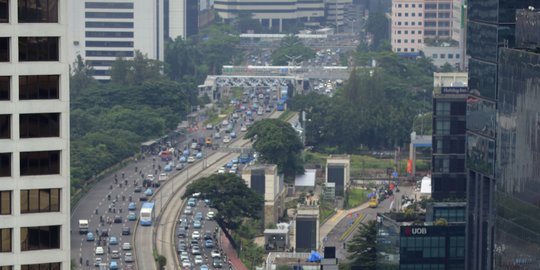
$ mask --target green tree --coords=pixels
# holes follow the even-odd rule
[[[128,84],[129,76],[128,74],[131,67],[130,62],[121,57],[118,57],[113,63],[111,67],[111,82],[121,85],[125,85]]]
[[[77,55],[76,59],[70,67],[70,96],[73,97],[78,95],[83,89],[87,88],[96,84],[96,82],[92,76],[93,76],[94,71],[92,66],[88,65],[80,55]]]
[[[179,37],[173,41],[166,42],[165,56],[166,66],[166,72],[169,78],[175,81],[190,80],[194,80],[198,83],[201,83],[207,75],[207,67],[204,63],[204,56],[201,51],[191,39],[184,39]]]
[[[253,19],[253,14],[248,12],[240,12],[237,17],[235,21],[236,21],[236,26],[237,30],[241,33],[248,33],[246,32],[252,31],[256,33],[260,33],[264,30],[259,20]]]
[[[149,59],[147,55],[136,49],[135,55],[131,61],[130,59],[131,67],[128,73],[128,81],[132,84],[138,85],[146,81],[151,80],[155,80],[162,79],[163,64],[159,61],[151,59]]]
[[[454,72],[454,67],[450,64],[447,62],[439,68],[439,72]]]
[[[375,270],[376,268],[377,253],[376,246],[377,226],[376,221],[371,220],[366,223],[360,223],[356,233],[353,237],[347,244],[347,251],[351,254],[347,257],[351,262],[351,266],[358,266],[364,270]]]
[[[193,39],[204,56],[204,62],[208,69],[213,74],[217,74],[221,73],[221,69],[224,64],[229,64],[237,58],[241,58],[241,52],[238,47],[240,40],[238,33],[231,26],[221,24],[213,25],[205,29]]]
[[[375,50],[379,50],[382,41],[389,38],[388,37],[389,21],[384,13],[378,12],[372,12],[369,16],[366,22],[365,27],[366,31],[372,35],[372,42],[370,48]]]
[[[293,59],[296,61],[305,61],[311,59],[315,57],[315,52],[310,48],[305,46],[301,41],[296,35],[286,35],[281,41],[280,47],[272,52],[271,56],[273,65],[283,66],[289,64],[287,63]]]
[[[270,163],[277,164],[279,170],[287,176],[291,176],[304,173],[303,160],[299,157],[303,149],[303,145],[297,133],[288,122],[277,119],[264,119],[255,123],[248,131],[244,137],[248,139],[254,139],[253,148],[260,153],[260,158],[264,161]]]
[[[237,229],[245,218],[253,218],[257,219],[260,217],[264,201],[262,197],[246,185],[243,179],[234,174],[215,174],[199,179],[188,185],[182,198],[186,198],[195,193],[201,193],[201,197],[210,200],[211,206],[217,209],[216,220],[221,227],[234,230]]]

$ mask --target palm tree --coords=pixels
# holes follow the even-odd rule
[[[376,247],[377,225],[375,220],[371,220],[366,223],[361,223],[357,230],[356,234],[354,236],[347,244],[347,250],[350,254],[348,258],[351,262],[351,266],[358,266],[364,270],[376,270]]]

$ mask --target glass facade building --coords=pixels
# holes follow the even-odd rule
[[[495,229],[497,209],[496,204],[496,186],[506,185],[505,182],[512,181],[501,177],[502,168],[498,167],[501,152],[498,148],[507,148],[503,144],[509,141],[499,141],[498,126],[510,123],[501,121],[497,111],[499,107],[501,70],[500,55],[501,48],[515,48],[515,26],[516,10],[534,6],[538,2],[531,0],[468,0],[467,5],[467,53],[470,57],[469,64],[469,83],[470,93],[467,103],[467,151],[466,155],[467,177],[467,212],[466,269],[473,269],[486,270],[494,268],[494,251],[502,248],[495,244]],[[519,148],[526,146],[522,144]]]

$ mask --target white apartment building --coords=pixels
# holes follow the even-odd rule
[[[0,270],[28,270],[33,269],[70,270],[70,198],[69,105],[69,62],[67,41],[68,9],[68,0],[0,0],[0,242]]]
[[[338,26],[338,27],[344,24],[345,12],[346,7],[351,4],[352,4],[352,0],[326,0],[326,21],[328,25]]]
[[[278,0],[262,2],[254,0],[214,0],[214,8],[220,17],[227,21],[235,18],[238,14],[243,12],[252,14],[253,18],[259,20],[263,26],[273,29],[280,32],[289,25],[296,25],[297,20],[308,23],[320,23],[324,21],[325,13],[325,0]]]
[[[164,23],[163,0],[152,1],[142,0],[97,0],[70,0],[69,31],[70,62],[74,61],[77,55],[81,55],[95,70],[94,77],[99,80],[109,80],[112,63],[120,57],[129,59],[134,56],[135,50],[139,50],[149,58],[164,61]]]
[[[424,36],[424,18],[423,20],[424,12],[424,4],[425,0],[392,0],[391,23],[391,40],[392,50],[396,53],[403,55],[418,55],[423,48]]]

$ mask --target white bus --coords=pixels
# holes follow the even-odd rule
[[[154,203],[152,202],[145,202],[142,206],[141,210],[140,211],[140,224],[143,226],[151,226],[152,224],[153,215]]]

